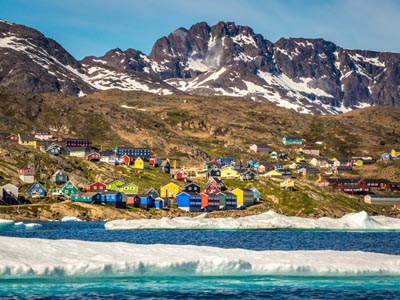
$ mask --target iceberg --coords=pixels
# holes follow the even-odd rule
[[[361,230],[400,230],[400,219],[381,216],[370,216],[364,211],[356,213],[351,213],[337,219],[326,217],[316,219],[296,217],[291,217],[279,214],[273,211],[269,211],[261,214],[237,218],[206,218],[206,213],[195,217],[183,217],[155,219],[121,220],[110,221],[105,224],[105,228],[110,230],[115,229],[263,229],[282,228],[305,229],[331,229],[340,230],[344,229]]]
[[[61,221],[64,222],[81,222],[82,220],[76,217],[70,216],[66,216],[62,218]]]
[[[26,228],[32,229],[34,228],[38,228],[42,227],[42,225],[37,223],[26,223],[28,224],[24,224]]]
[[[79,276],[96,277],[129,276],[222,276],[267,275],[320,276],[338,276],[381,275],[400,276],[400,256],[356,251],[334,251],[330,250],[316,251],[259,251],[240,249],[226,249],[204,246],[182,245],[143,245],[123,243],[101,242],[93,242],[74,240],[58,240],[32,239],[9,237],[0,237],[0,278],[4,279],[17,278],[37,278]]]
[[[0,219],[0,226],[4,226],[14,224],[14,222],[15,221],[11,220]]]

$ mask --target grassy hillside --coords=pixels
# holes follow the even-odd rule
[[[270,104],[229,97],[202,97],[182,95],[159,96],[142,92],[127,92],[110,90],[79,98],[57,94],[35,95],[5,91],[0,92],[0,131],[17,133],[50,128],[60,136],[91,138],[95,145],[104,150],[117,146],[149,146],[158,157],[176,158],[179,166],[194,167],[214,157],[230,156],[236,159],[245,161],[250,158],[269,158],[249,152],[248,147],[254,143],[268,143],[272,150],[284,150],[294,155],[294,148],[282,145],[282,136],[302,136],[310,146],[318,146],[325,155],[339,157],[369,153],[376,156],[400,145],[400,132],[398,128],[400,117],[400,108],[386,107],[371,107],[336,116],[317,116],[305,115]],[[48,188],[54,187],[47,181],[58,168],[64,169],[81,189],[90,182],[96,180],[107,181],[113,179],[121,179],[138,184],[141,193],[152,187],[158,188],[172,179],[158,170],[134,170],[125,166],[114,167],[101,163],[96,165],[74,157],[52,157],[33,149],[2,142],[0,146],[0,185],[9,182],[21,184],[17,177],[17,168],[27,162],[33,162],[38,170],[38,180],[46,182]],[[263,194],[263,203],[243,212],[232,212],[244,214],[271,209],[290,215],[317,216],[340,216],[347,212],[366,210],[370,213],[386,213],[362,203],[361,199],[337,193],[331,194],[319,188],[315,183],[316,177],[306,180],[296,180],[297,192],[282,191],[277,181],[265,179],[251,183],[228,181],[228,186],[235,187],[254,184]],[[355,169],[351,176],[381,177],[400,182],[400,166],[398,161],[388,163],[380,163]],[[216,212],[210,215],[218,215],[226,212]],[[23,185],[22,190],[26,189],[28,185]]]

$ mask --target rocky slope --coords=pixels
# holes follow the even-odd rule
[[[334,114],[365,106],[378,105],[400,106],[400,54],[360,50],[347,50],[323,39],[283,38],[274,43],[257,34],[249,27],[223,22],[210,26],[204,22],[193,25],[190,29],[180,28],[168,35],[157,40],[148,56],[141,52],[133,49],[113,49],[101,57],[89,56],[79,62],[57,43],[33,29],[23,26],[0,21],[0,85],[19,90],[34,92],[62,92],[68,94],[86,94],[94,91],[115,88],[126,90],[138,90],[161,94],[186,93],[196,95],[224,95],[245,97],[255,101],[267,101],[305,113],[324,114]]]

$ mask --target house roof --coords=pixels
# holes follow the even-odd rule
[[[22,142],[23,141],[27,141],[25,142],[33,141],[35,140],[34,136],[30,134],[19,134],[19,136]]]
[[[101,194],[106,195],[111,195],[115,194],[120,193],[119,191],[111,190],[105,190],[101,192],[103,193]]]

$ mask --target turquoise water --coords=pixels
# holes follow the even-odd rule
[[[41,278],[35,275],[30,278],[0,278],[0,299],[209,299],[400,299],[400,276],[377,276],[177,276],[171,273],[170,276],[126,276],[122,277],[101,275],[101,277],[71,277],[61,276]],[[64,239],[76,239],[89,241],[120,242],[139,244],[168,244],[210,246],[225,248],[240,248],[252,250],[335,250],[345,251],[354,250],[400,255],[400,231],[338,231],[316,230],[142,230],[122,230],[108,231],[104,229],[104,222],[42,222],[40,227],[28,228],[24,226],[1,226],[0,235],[27,238]]]
[[[387,277],[286,277],[260,276],[234,277],[176,277],[165,277],[95,278],[44,279],[14,280],[0,281],[0,299],[138,299],[142,298],[153,299],[285,299],[400,299],[399,278]]]

